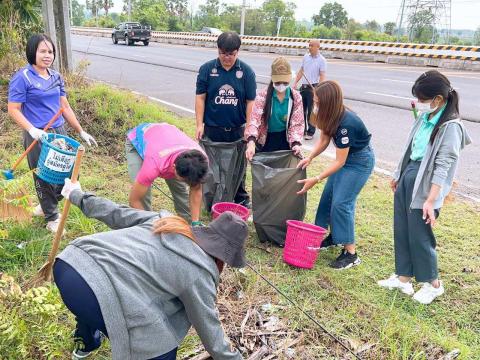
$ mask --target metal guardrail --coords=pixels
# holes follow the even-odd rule
[[[356,54],[368,54],[412,57],[417,58],[461,60],[466,61],[480,61],[480,47],[468,46],[423,44],[397,43],[342,40],[318,39],[321,45],[320,50],[325,51],[353,53]],[[261,36],[242,36],[242,45],[277,48],[292,49],[308,49],[308,42],[312,39],[304,38],[296,38]],[[212,43],[216,41],[218,35],[214,35],[203,33],[181,32],[152,31],[152,38],[164,39],[168,40],[193,41]],[[112,29],[104,28],[72,27],[72,31],[81,32],[103,34],[111,33]]]

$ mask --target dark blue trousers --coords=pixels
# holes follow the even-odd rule
[[[100,331],[108,338],[108,334],[98,301],[92,290],[79,273],[73,268],[61,259],[57,259],[53,268],[54,280],[60,292],[63,301],[68,309],[75,315],[77,323],[76,331],[74,336],[82,339],[86,347],[82,350],[86,352],[95,350],[101,346],[101,340]],[[177,347],[171,351],[166,353],[150,360],[175,360],[177,351]]]

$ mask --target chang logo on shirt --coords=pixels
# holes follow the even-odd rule
[[[236,107],[238,103],[238,99],[235,94],[235,91],[233,87],[227,84],[226,84],[222,86],[221,86],[218,93],[218,96],[215,97],[215,104],[230,105],[232,105]]]

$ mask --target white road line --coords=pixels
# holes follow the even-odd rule
[[[193,66],[197,66],[199,65],[191,63],[185,62],[176,62],[179,64],[189,65]]]
[[[270,78],[270,76],[263,75],[257,74],[255,75],[258,77]]]
[[[384,81],[389,81],[396,82],[405,83],[412,84],[415,82],[413,81],[408,81],[393,79],[381,79]]]
[[[370,92],[365,92],[368,94],[383,96],[387,97],[391,97],[395,98],[411,100],[411,101],[415,100],[414,98],[398,96],[394,95],[386,94],[382,93]]]
[[[161,103],[165,105],[179,109],[186,112],[194,114],[195,112],[195,111],[179,105],[174,104],[170,102],[165,101],[151,96],[148,96],[146,97],[154,101]],[[138,93],[139,94],[145,96],[145,95]],[[135,93],[137,93],[136,91]]]
[[[195,111],[179,105],[150,96],[148,96],[137,91],[130,91],[134,94],[147,97],[149,99],[180,110],[193,114],[195,113]],[[374,170],[377,173],[388,176],[392,176],[392,172],[388,170],[379,167],[375,167]],[[480,203],[480,199],[466,194],[461,192],[454,192],[461,196],[477,203]],[[329,158],[334,159],[335,157],[335,153],[331,151],[327,151],[321,154]],[[313,151],[313,145],[309,145],[303,144],[302,148],[309,151]]]

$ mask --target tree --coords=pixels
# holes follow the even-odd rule
[[[312,17],[315,25],[324,25],[329,28],[333,26],[337,27],[342,28],[346,25],[348,21],[347,12],[342,5],[336,2],[324,4],[320,10],[319,14]]]
[[[351,40],[357,39],[356,38],[355,33],[361,30],[361,24],[356,21],[352,18],[348,20],[348,21],[344,28],[344,39]]]
[[[204,26],[213,27],[220,27],[221,25],[220,11],[221,7],[219,0],[207,0],[205,4],[199,6],[199,10],[196,17],[195,22],[197,27],[200,28]]]
[[[99,5],[103,8],[105,12],[105,16],[108,16],[109,9],[113,7],[114,5],[113,0],[101,0]]]
[[[190,15],[188,11],[188,0],[166,0],[166,7],[168,14],[168,31],[180,31],[185,30]]]
[[[281,19],[281,23],[280,34],[284,36],[291,36],[295,35],[295,30],[296,24],[294,15],[296,6],[295,4],[290,2],[286,3],[282,0],[266,0],[262,5],[261,9],[264,14],[266,29],[267,34],[272,35],[277,35],[277,25],[280,17]]]
[[[85,19],[85,15],[84,13],[85,9],[85,5],[81,4],[79,4],[78,0],[72,0],[72,22],[74,26],[80,26],[84,23]]]
[[[477,28],[477,29],[474,34],[473,41],[473,45],[477,46],[480,45],[480,26],[478,27]]]
[[[435,30],[433,24],[434,24],[435,16],[433,12],[429,9],[424,9],[426,10],[421,10],[410,16],[409,21],[409,40],[412,41],[424,43],[436,42],[435,35]]]
[[[373,32],[379,32],[381,28],[380,24],[376,21],[374,20],[370,20],[372,21],[366,21],[364,25],[365,29],[366,29]]]
[[[145,25],[150,25],[155,30],[164,31],[168,29],[168,15],[166,7],[166,2],[163,0],[131,0],[131,20],[139,22]],[[124,11],[126,11],[128,4],[129,0],[124,0]]]
[[[389,35],[393,35],[395,31],[396,27],[396,23],[394,22],[388,22],[384,24],[384,33],[388,34]]]
[[[85,5],[87,10],[90,10],[93,17],[94,16],[96,18],[98,17],[98,13],[100,8],[101,8],[103,0],[86,0]]]

